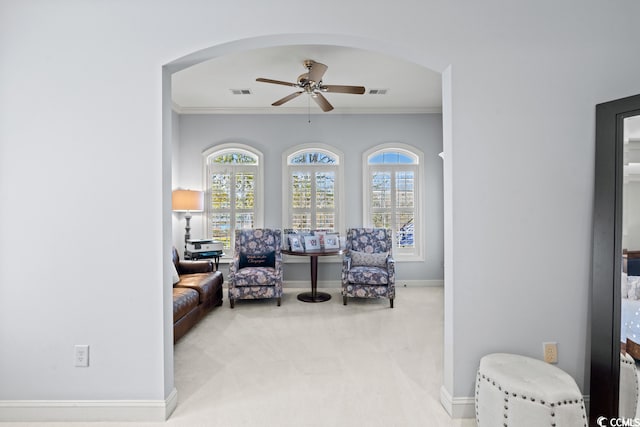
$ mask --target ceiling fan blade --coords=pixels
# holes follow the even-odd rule
[[[297,83],[293,83],[276,80],[269,79],[263,78],[257,78],[256,81],[260,82],[277,84],[282,85],[294,87],[298,87]]]
[[[324,112],[326,112],[330,111],[334,108],[322,94],[318,93],[315,93],[311,96]]]
[[[338,93],[357,94],[365,94],[365,87],[361,86],[336,85],[323,85],[321,89],[326,92]]]
[[[283,104],[297,97],[303,93],[302,91],[298,91],[300,92],[295,92],[273,103],[272,106],[278,106]]]
[[[318,83],[322,80],[322,78],[328,67],[326,65],[316,62],[311,62],[311,67],[308,74],[309,74],[309,80]]]

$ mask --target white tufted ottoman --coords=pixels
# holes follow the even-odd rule
[[[481,359],[476,381],[476,420],[478,427],[575,427],[586,427],[588,422],[582,395],[573,378],[559,368],[536,359],[512,354],[497,353],[485,356]]]

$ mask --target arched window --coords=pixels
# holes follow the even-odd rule
[[[404,144],[387,144],[373,148],[365,153],[363,158],[364,180],[363,184],[364,196],[364,222],[367,226],[390,228],[394,233],[394,254],[399,259],[419,259],[422,255],[421,250],[423,243],[421,212],[422,197],[420,184],[421,176],[424,176],[422,154],[419,150]]]
[[[263,222],[263,205],[262,184],[263,180],[262,159],[262,153],[250,147],[240,144],[225,144],[211,148],[203,153],[206,173],[205,189],[207,189],[205,207],[207,218],[207,235],[214,239],[222,242],[228,256],[233,253],[233,237],[236,229],[261,227]]]
[[[286,165],[283,174],[284,191],[287,197],[283,197],[283,227],[298,230],[318,230],[341,231],[344,223],[344,217],[340,210],[342,189],[342,154],[333,148],[319,144],[297,146],[283,154],[283,161]]]

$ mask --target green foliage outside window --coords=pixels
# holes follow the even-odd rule
[[[256,183],[258,159],[250,153],[241,151],[227,151],[210,157],[208,165],[210,174],[209,189],[209,227],[212,238],[223,243],[225,250],[231,249],[235,229],[253,228],[255,223],[256,193]]]
[[[257,164],[257,160],[253,157],[243,153],[237,152],[231,152],[219,155],[212,159],[212,162],[218,164]]]

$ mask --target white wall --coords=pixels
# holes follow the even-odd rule
[[[363,216],[362,201],[362,154],[370,148],[388,142],[395,142],[412,145],[424,153],[425,172],[421,184],[424,189],[425,262],[403,262],[396,267],[398,285],[405,281],[443,280],[442,160],[438,155],[442,150],[442,118],[440,114],[373,115],[313,115],[310,124],[306,115],[180,115],[180,140],[179,177],[176,183],[184,188],[203,189],[204,184],[202,152],[218,144],[237,142],[254,147],[264,153],[264,189],[269,195],[265,200],[265,227],[283,228],[282,221],[282,153],[291,147],[312,142],[330,145],[343,152],[345,165],[344,190],[346,194],[344,207],[346,227],[362,225]],[[285,280],[308,280],[308,264],[289,264],[285,270]],[[340,264],[333,263],[319,269],[319,280],[338,281],[340,276]],[[193,215],[191,235],[195,238],[205,237],[204,215]],[[178,226],[179,232],[174,235],[176,245],[182,244],[184,233],[184,220]]]
[[[298,2],[234,2],[166,1],[108,2],[3,0],[0,4],[0,210],[0,400],[166,399],[171,379],[166,377],[171,343],[163,332],[169,308],[166,289],[170,284],[162,265],[170,246],[170,167],[163,161],[171,152],[162,148],[162,66],[180,57],[213,46],[210,54],[283,43],[334,43],[392,54],[442,72],[450,65],[451,93],[446,93],[451,128],[447,128],[450,184],[451,235],[444,242],[453,259],[445,273],[447,334],[444,386],[453,398],[471,397],[479,357],[491,351],[509,351],[540,357],[542,341],[558,341],[560,363],[587,392],[587,350],[595,103],[640,93],[640,56],[636,55],[636,17],[640,15],[640,3],[634,0],[603,2],[599,0],[516,2],[489,0],[481,2],[400,1],[371,4],[326,0],[322,9],[342,12],[325,19],[301,19]],[[92,366],[86,370],[72,367],[72,346],[78,342],[92,345]],[[149,244],[149,252],[123,252],[135,239]],[[23,248],[37,241],[38,257]]]

